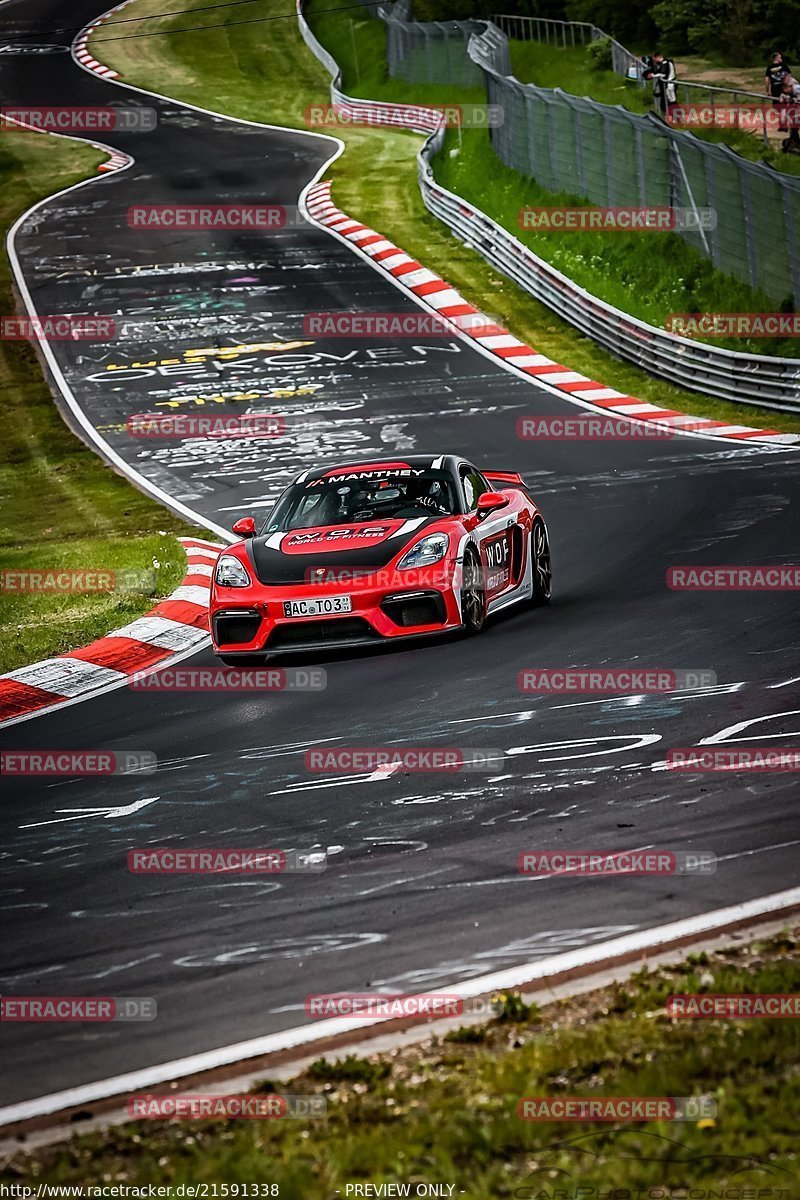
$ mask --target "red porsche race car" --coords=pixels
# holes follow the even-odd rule
[[[477,635],[490,615],[514,603],[547,604],[551,594],[550,546],[545,521],[518,473],[479,470],[458,456],[409,456],[402,461],[354,463],[301,473],[279,498],[259,529],[251,516],[239,520],[232,528],[243,539],[222,552],[215,566],[209,602],[214,651],[228,664],[260,659],[275,653],[365,645],[461,630]]]

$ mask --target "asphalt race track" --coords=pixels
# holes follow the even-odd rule
[[[568,402],[514,376],[458,340],[313,340],[302,331],[307,311],[414,311],[413,303],[333,237],[300,221],[270,235],[148,232],[127,227],[126,212],[135,203],[267,201],[292,206],[335,149],[326,139],[227,122],[94,79],[64,54],[5,55],[0,80],[3,105],[148,105],[159,110],[156,131],[103,138],[135,158],[135,165],[47,202],[20,231],[16,248],[39,314],[91,311],[115,318],[118,337],[110,344],[55,343],[59,364],[81,410],[111,447],[147,481],[220,528],[263,510],[294,472],[320,462],[409,452],[464,452],[484,468],[522,470],[548,521],[554,558],[554,602],[546,611],[516,610],[495,620],[480,638],[298,660],[327,669],[327,689],[322,692],[170,694],[123,689],[2,731],[2,748],[148,749],[160,760],[156,774],[105,779],[3,779],[3,994],[153,996],[158,1019],[130,1025],[2,1025],[5,1104],[304,1023],[307,993],[353,990],[420,991],[789,887],[800,881],[796,776],[790,773],[681,775],[663,770],[664,753],[751,721],[725,744],[793,746],[798,735],[796,596],[789,592],[671,592],[664,582],[670,564],[798,562],[798,454],[687,437],[637,442],[528,442],[515,436],[520,415],[575,413]],[[125,866],[128,849],[145,846],[327,848],[329,869],[271,879],[133,876]],[[393,745],[501,748],[505,765],[496,775],[310,776],[302,763],[307,745]],[[715,852],[717,873],[673,878],[528,879],[515,867],[521,850],[648,847]],[[521,668],[635,665],[715,671],[717,686],[648,697],[525,696],[516,687]],[[136,440],[125,433],[126,418],[144,410],[239,413],[277,396],[283,411],[306,419],[279,442]],[[3,42],[39,30],[42,44],[69,40],[46,32],[93,18],[98,0],[12,0],[0,10]]]

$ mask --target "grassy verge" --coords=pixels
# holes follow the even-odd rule
[[[450,190],[490,212],[495,220],[566,276],[615,307],[662,328],[671,313],[773,312],[777,306],[770,298],[717,271],[709,262],[677,235],[654,233],[567,232],[550,234],[520,227],[520,213],[527,207],[583,204],[580,196],[546,191],[532,180],[505,166],[493,151],[486,129],[468,129],[463,132],[462,150],[458,151],[457,134],[449,130],[444,150],[437,163],[437,179]],[[799,352],[796,339],[715,339],[714,344],[734,350],[777,354],[792,358]]]
[[[585,199],[576,194],[550,192],[529,178],[501,163],[493,149],[486,129],[466,129],[460,139],[452,129],[434,166],[438,182],[482,208],[536,253],[581,286],[616,307],[656,326],[663,326],[669,314],[701,312],[772,312],[777,304],[766,295],[718,271],[711,262],[676,235],[656,233],[637,234],[576,232],[551,234],[520,228],[520,211],[529,206],[585,205]],[[349,92],[365,69],[360,65],[368,53],[369,77],[358,94],[417,103],[484,102],[485,94],[461,89],[455,98],[452,88],[401,84],[385,76],[385,37],[381,23],[362,16],[314,12],[328,8],[327,0],[307,0],[306,9],[316,34],[342,67],[345,90]],[[799,353],[793,339],[739,339],[715,339],[714,344],[733,350],[792,357]],[[620,80],[611,72],[593,72],[590,65],[584,68],[584,78],[605,77],[598,99],[611,104]],[[513,43],[515,50],[523,52],[532,70],[548,63],[549,48],[529,43]],[[564,86],[567,91],[579,91],[567,69],[561,76],[557,64],[549,63],[542,86]],[[649,105],[642,90],[622,82],[622,92],[631,106],[645,112]],[[585,47],[551,52],[577,60],[587,55]],[[792,307],[788,293],[783,307]]]
[[[599,69],[595,66],[586,46],[561,48],[532,42],[510,41],[512,72],[521,82],[530,82],[546,88],[560,87],[570,94],[585,96],[604,104],[621,105],[633,112],[641,114],[652,111],[652,90],[627,81],[610,71]],[[694,134],[704,140],[726,145],[748,160],[765,162],[774,169],[787,174],[800,175],[800,157],[783,153],[780,148],[781,138],[776,135],[765,145],[760,136],[742,131],[695,129]],[[695,104],[705,104],[708,98],[700,92],[691,92]],[[751,89],[761,95],[763,91],[763,75],[757,85]],[[694,76],[685,72],[678,77],[693,80]],[[756,100],[748,99],[747,104],[756,104]],[[683,102],[683,92],[678,96]]]
[[[418,188],[414,155],[421,139],[412,133],[369,129],[337,129],[348,150],[330,169],[336,199],[343,210],[379,230],[458,288],[473,304],[495,316],[521,338],[555,360],[619,390],[671,408],[734,423],[757,424],[779,430],[800,431],[800,418],[715,400],[671,386],[611,357],[521,290],[458,241],[424,209]],[[176,28],[192,30],[164,36],[118,41],[110,21],[92,38],[93,51],[132,83],[232,115],[305,129],[304,108],[328,100],[328,76],[303,44],[293,18],[237,27],[226,10],[219,10],[214,23],[226,21],[224,28],[201,28],[210,22],[204,13],[181,14],[180,18],[153,17],[146,30],[163,35]],[[362,33],[374,39],[376,25],[358,13],[351,35],[344,14],[336,16],[337,42],[332,48],[345,66],[347,85],[358,91],[358,71],[364,93],[380,94],[384,57],[374,49],[360,52],[357,68],[353,46],[360,47]],[[392,81],[392,96],[419,103],[434,98],[430,89],[418,87],[395,93]],[[127,16],[162,12],[159,0],[140,0],[125,10]],[[263,16],[287,12],[276,0],[265,0]],[[316,30],[330,40],[332,31],[321,25],[312,17]]]
[[[498,999],[499,1016],[487,1025],[464,1027],[443,1037],[367,1059],[320,1060],[286,1086],[264,1080],[258,1091],[326,1097],[327,1119],[315,1121],[139,1121],[28,1156],[18,1153],[6,1168],[6,1176],[21,1184],[102,1182],[165,1186],[173,1196],[181,1183],[275,1184],[282,1200],[313,1200],[356,1194],[347,1185],[411,1184],[449,1185],[472,1200],[550,1200],[614,1196],[769,1197],[784,1200],[800,1196],[796,1113],[800,1097],[800,1024],[795,1020],[679,1020],[665,1014],[670,993],[790,993],[800,984],[800,953],[796,930],[765,942],[696,957],[599,992],[536,1009],[513,996]],[[702,1097],[716,1104],[716,1115],[678,1121],[607,1125],[525,1121],[517,1115],[520,1097]]]
[[[190,529],[109,469],[69,431],[59,415],[34,350],[27,342],[0,342],[0,570],[45,572],[57,569],[151,572],[153,581],[138,590],[71,594],[0,590],[0,672],[86,644],[147,611],[157,597],[170,592],[182,576],[183,552],[172,534]],[[36,200],[91,175],[106,155],[77,142],[20,132],[3,138],[0,147],[0,226],[6,228]],[[3,313],[15,313],[9,264],[5,253],[0,258],[0,291]]]

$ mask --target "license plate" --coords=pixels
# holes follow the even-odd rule
[[[313,599],[291,600],[283,602],[284,612],[285,617],[325,616],[351,612],[352,608],[351,597],[347,596],[336,596]]]

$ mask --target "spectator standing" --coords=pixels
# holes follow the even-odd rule
[[[653,88],[654,103],[656,110],[661,117],[666,117],[669,106],[675,103],[676,97],[675,81],[676,77],[676,71],[674,62],[663,55],[660,51],[656,51],[649,60],[645,60],[646,69],[643,78],[652,80]]]
[[[785,60],[781,51],[774,51],[765,69],[765,95],[771,99],[773,107],[778,113],[778,127],[780,132],[786,132],[786,111],[782,97],[784,80],[791,74],[788,64]]]
[[[782,94],[784,79],[791,74],[789,66],[780,51],[774,51],[765,69],[765,94],[773,99],[773,103],[778,103]]]
[[[783,110],[781,122],[781,127],[785,132],[788,128],[789,136],[782,142],[782,151],[800,153],[800,82],[788,73],[783,79],[782,90],[778,102]]]

